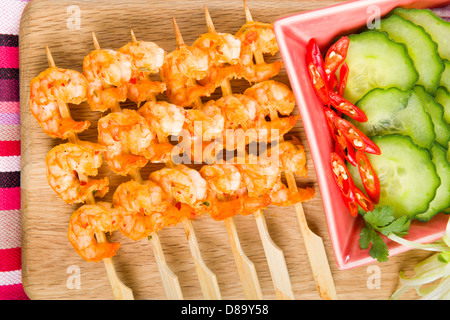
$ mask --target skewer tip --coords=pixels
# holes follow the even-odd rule
[[[173,25],[176,39],[177,45],[178,46],[180,46],[185,44],[183,39],[179,28],[176,20],[175,17],[172,17]]]
[[[137,40],[134,32],[133,29],[130,29],[131,36],[132,40],[133,43],[137,43]]]
[[[46,45],[46,53],[48,62],[50,67],[54,67],[56,66],[50,50],[47,44]]]
[[[247,4],[245,0],[243,0],[245,14],[247,22],[253,21],[253,19],[251,13]]]
[[[216,31],[212,20],[208,10],[206,4],[204,6],[204,10],[205,16],[207,27],[208,32],[213,33],[217,32]]]
[[[99,50],[100,49],[100,45],[99,44],[96,36],[94,30],[92,33],[93,42],[95,49]]]

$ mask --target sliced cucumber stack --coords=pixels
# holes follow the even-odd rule
[[[368,122],[358,122],[351,120],[353,124],[368,136],[384,135],[396,133],[408,136],[419,146],[425,148],[430,148],[436,137],[433,123],[430,116],[425,110],[421,101],[414,91],[404,91],[394,88],[388,89],[374,89],[363,97],[357,104],[360,109],[365,112],[368,118]]]
[[[389,38],[397,42],[405,45],[409,56],[410,56],[419,75],[417,84],[422,85],[429,93],[434,94],[440,83],[442,73],[444,69],[444,64],[437,51],[437,45],[423,28],[405,19],[398,15],[393,15],[388,18],[381,21],[379,30],[387,33]]]
[[[393,10],[393,14],[398,15],[424,28],[438,46],[438,51],[441,58],[446,60],[450,60],[450,23],[445,21],[429,10],[423,9],[409,9],[397,8]]]
[[[397,8],[381,21],[379,30],[369,30],[348,36],[350,41],[346,59],[349,71],[344,97],[362,110],[369,119],[365,122],[359,122],[344,116],[379,146],[381,155],[368,154],[369,159],[380,181],[380,200],[376,207],[387,205],[392,207],[397,217],[404,216],[426,222],[440,212],[450,214],[450,24],[428,10]],[[357,187],[364,190],[357,167],[347,164]],[[335,75],[340,75],[339,69]]]
[[[393,134],[389,135],[372,137],[373,141],[381,148],[381,155],[368,155],[370,161],[380,180],[380,188],[381,192],[379,202],[376,207],[388,205],[393,208],[396,217],[406,216],[412,220],[416,215],[426,212],[430,203],[436,195],[436,191],[440,184],[440,179],[428,151],[415,145],[410,138],[402,135]],[[356,186],[363,188],[357,168],[349,164],[348,167]]]
[[[354,34],[349,36],[350,41],[346,59],[349,70],[347,85],[344,94],[344,98],[355,104],[368,92],[376,88],[386,88],[396,87],[403,90],[411,90],[419,77],[404,45],[398,43],[388,38],[385,32],[373,31],[368,31],[358,34]]]

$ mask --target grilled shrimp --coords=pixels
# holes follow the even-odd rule
[[[299,176],[303,177],[307,177],[308,170],[306,164],[306,155],[303,147],[298,140],[293,142],[287,141],[283,141],[279,143],[278,148],[278,155],[280,162],[280,169],[284,171],[289,171]],[[267,151],[270,153],[271,148]]]
[[[97,262],[103,259],[113,257],[121,245],[118,243],[98,243],[95,237],[95,233],[106,232],[112,232],[118,229],[121,216],[119,209],[113,209],[109,203],[99,202],[94,205],[84,205],[75,211],[70,218],[68,233],[68,237],[70,242],[78,254],[87,261]]]
[[[172,168],[165,168],[155,171],[150,174],[150,180],[151,180],[157,183],[162,187],[164,191],[168,193],[178,201],[187,204],[195,209],[202,205],[203,201],[206,197],[207,187],[207,183],[201,176],[197,170],[191,169],[184,165],[178,165]]]
[[[248,95],[242,94],[235,94],[225,96],[214,102],[208,102],[207,105],[212,104],[220,109],[225,120],[225,129],[241,129],[246,130],[224,130],[222,140],[222,144],[229,150],[233,150],[241,143],[248,144],[253,141],[264,142],[269,142],[279,138],[290,130],[299,119],[299,115],[281,118],[271,121],[266,121],[265,116],[266,112],[255,99]]]
[[[226,33],[214,33],[210,32],[201,35],[193,44],[193,47],[201,48],[209,54],[211,66],[220,66],[226,63],[233,65],[239,62],[241,46],[241,42],[236,36]]]
[[[211,100],[203,105],[201,109],[190,109],[186,110],[186,119],[183,128],[187,130],[192,135],[190,136],[199,137],[204,141],[210,141],[215,139],[223,134],[225,127],[225,118],[222,111],[219,107],[215,105],[215,101]]]
[[[147,122],[136,110],[125,109],[121,112],[111,113],[101,118],[98,123],[98,139],[99,143],[105,146],[106,150],[104,154],[106,161],[112,170],[118,174],[125,175],[129,174],[131,170],[144,167],[149,161],[156,162],[163,162],[169,160],[173,146],[169,143],[165,144],[160,144],[157,139],[156,133],[151,129]]]
[[[253,197],[268,194],[275,185],[280,174],[279,168],[276,164],[264,158],[258,157],[252,154],[248,154],[244,157],[237,157],[235,160],[236,166],[241,174],[244,185],[247,189],[249,196]]]
[[[83,61],[83,72],[88,82],[87,99],[92,110],[104,112],[109,109],[114,109],[117,103],[125,101],[127,97],[127,87],[132,75],[132,56],[108,49],[99,49],[93,51],[86,56]]]
[[[90,125],[90,121],[75,121],[71,118],[62,117],[60,110],[60,105],[68,103],[79,104],[86,100],[87,84],[86,78],[79,72],[72,70],[53,67],[42,72],[30,82],[30,98],[29,107],[33,115],[43,129],[45,133],[52,137],[57,138],[66,139],[72,131],[74,133],[79,133],[87,129]]]
[[[240,94],[234,94],[222,97],[215,102],[215,106],[220,108],[225,118],[225,126],[227,129],[231,129],[244,128],[242,129],[256,128],[259,122],[264,121],[264,116],[258,103],[250,97]]]
[[[147,73],[158,73],[164,62],[165,56],[165,51],[154,42],[142,41],[137,41],[128,43],[119,49],[117,51],[131,56],[133,65],[136,71],[142,72],[142,75],[147,75]]]
[[[240,58],[242,67],[243,77],[250,82],[257,82],[269,79],[279,73],[282,66],[282,62],[278,61],[269,64],[259,61],[255,64],[253,61],[253,55],[259,56],[257,55],[269,54],[273,55],[279,51],[272,24],[250,21],[243,25],[240,30],[236,33],[236,37],[241,40],[241,51]]]
[[[194,42],[193,46],[200,48],[208,53],[209,57],[209,66],[207,75],[201,79],[197,79],[200,84],[205,85],[209,85],[212,90],[223,85],[225,81],[228,81],[234,78],[238,78],[242,77],[238,63],[240,60],[240,53],[241,43],[239,39],[233,35],[226,33],[214,33],[210,32],[202,35]]]
[[[311,187],[301,188],[297,188],[297,192],[293,192],[287,188],[285,184],[282,182],[280,176],[273,187],[269,193],[270,198],[273,205],[287,207],[298,203],[307,201],[313,198],[315,194],[315,189]]]
[[[260,158],[265,159],[269,159],[270,163],[277,165],[280,173],[283,171],[293,173],[302,177],[307,177],[306,155],[303,147],[296,138],[291,141],[283,141],[276,145],[272,145],[266,152],[262,154]],[[282,182],[279,174],[277,180],[270,192],[269,192],[272,204],[279,206],[289,206],[299,202],[303,202],[309,200],[314,197],[315,189],[310,187],[302,188],[297,188],[297,192],[292,192]]]
[[[46,157],[47,178],[50,186],[65,202],[69,204],[85,202],[91,193],[95,191],[95,196],[102,197],[109,191],[108,186],[109,182],[107,177],[97,180],[86,178],[89,176],[96,176],[98,173],[98,169],[102,164],[102,154],[104,147],[98,144],[83,141],[78,144],[69,143],[61,144],[50,150]]]
[[[208,75],[210,65],[208,52],[197,47],[189,46],[183,44],[173,51],[166,55],[166,59],[162,67],[161,76],[167,86],[166,93],[172,103],[182,106],[191,106],[199,97],[208,96],[216,89],[210,85],[201,85],[196,81],[203,79]]]
[[[142,107],[138,109],[138,113],[145,118],[145,119],[157,134],[160,139],[166,138],[171,135],[178,135],[182,129],[185,122],[186,116],[186,112],[183,108],[173,104],[163,101],[150,101],[145,103]]]
[[[251,97],[256,100],[261,107],[266,111],[266,115],[270,115],[274,113],[274,112],[278,112],[283,115],[288,115],[292,113],[296,104],[294,95],[292,91],[285,84],[272,80],[267,80],[258,83],[249,88],[244,91],[244,95]]]
[[[164,228],[177,224],[185,218],[195,218],[194,210],[186,204],[179,203],[167,193],[156,183],[152,181],[146,181],[142,184],[135,181],[130,181],[121,184],[116,190],[113,196],[113,205],[118,208],[122,208],[122,216],[120,226],[120,231],[126,236],[134,240],[139,240],[148,236]]]
[[[144,101],[148,101],[158,94],[164,92],[166,89],[166,84],[163,82],[151,80],[150,75],[158,73],[163,65],[165,57],[165,51],[153,42],[138,41],[128,43],[119,49],[118,52],[131,56],[132,60],[132,74],[127,86],[127,96],[130,100],[138,103],[139,104]]]
[[[267,195],[252,197],[248,196],[245,186],[243,186],[242,177],[239,170],[232,164],[225,163],[203,166],[199,171],[201,175],[208,183],[208,192],[206,202],[208,204],[206,210],[214,220],[223,220],[226,218],[232,217],[238,214],[243,215],[247,215],[253,213],[257,210],[267,207],[270,203],[270,197]]]
[[[279,49],[273,28],[272,24],[265,23],[253,21],[249,21],[242,26],[236,34],[236,37],[241,41],[242,45],[241,50],[243,48],[250,47],[253,55],[255,53],[260,54],[269,54],[273,55],[277,53]],[[253,57],[249,56],[244,56],[244,64],[249,64]],[[243,57],[241,54],[241,59]]]
[[[238,169],[234,165],[227,163],[222,164],[218,164],[208,165],[203,166],[199,171],[200,175],[207,181],[209,186],[211,190],[221,195],[228,195],[236,193],[241,187],[241,175]]]

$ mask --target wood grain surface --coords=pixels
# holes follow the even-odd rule
[[[131,40],[130,29],[134,30],[138,40],[153,41],[169,52],[176,48],[171,18],[175,16],[186,43],[191,44],[198,36],[206,31],[203,6],[207,5],[217,31],[235,33],[245,21],[243,1],[147,1],[141,0],[119,1],[104,0],[88,1],[62,1],[36,0],[30,2],[24,10],[20,28],[20,58],[22,145],[22,274],[25,291],[31,299],[114,299],[103,263],[89,263],[80,258],[67,239],[68,222],[71,214],[79,205],[66,205],[49,187],[45,174],[45,156],[52,147],[63,141],[45,135],[28,109],[30,80],[48,67],[44,45],[49,46],[57,66],[82,71],[83,57],[94,49],[91,34],[94,30],[102,48],[117,49]],[[386,263],[375,263],[349,270],[339,270],[335,263],[315,174],[303,128],[300,120],[291,133],[303,142],[307,155],[309,174],[308,179],[296,179],[299,186],[310,185],[316,187],[316,197],[303,205],[309,228],[323,239],[334,279],[339,299],[388,299],[397,287],[399,270],[408,270],[431,254],[420,251],[410,251],[393,257]],[[264,213],[272,240],[284,251],[296,299],[319,299],[296,217],[294,208],[278,208],[270,206]],[[133,290],[135,299],[166,299],[152,249],[147,241],[133,241],[116,232],[107,236],[108,240],[121,242],[121,247],[113,261],[120,279]],[[203,258],[207,266],[216,274],[223,299],[245,299],[224,223],[214,221],[207,215],[193,223]],[[167,262],[179,279],[185,299],[203,299],[182,224],[163,230],[159,234]],[[254,216],[236,216],[235,221],[243,250],[256,267],[264,299],[277,299],[274,290]],[[247,1],[255,21],[272,22],[284,16],[331,5],[342,1],[293,1],[289,0],[263,1]],[[81,140],[97,141],[97,121],[103,114],[90,110],[86,102],[78,106],[71,106],[72,117],[77,120],[87,119],[92,122],[90,129],[78,135]],[[111,182],[109,194],[103,199],[110,202],[113,191],[120,183],[130,179],[112,174],[105,163],[100,169],[99,177],[109,176]],[[232,81],[233,92],[240,93],[249,85],[243,81]],[[80,288],[73,288],[71,281],[72,270],[80,271]],[[144,178],[163,165],[149,165],[141,171]],[[72,24],[73,7],[80,10],[80,25]],[[286,73],[283,69],[274,79],[289,84]],[[270,59],[282,59],[279,54]],[[415,298],[414,292],[405,298]],[[131,104],[123,107],[135,107]]]

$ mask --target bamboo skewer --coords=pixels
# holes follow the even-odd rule
[[[134,300],[133,293],[131,289],[122,283],[117,274],[111,257],[103,259],[107,273],[113,292],[114,296],[116,300]],[[62,118],[67,119],[71,119],[70,111],[67,105],[63,101],[58,101],[58,105]],[[46,51],[48,62],[50,67],[54,68],[56,65],[53,58],[49,48],[46,44]],[[68,141],[77,145],[80,141],[77,134],[72,131],[68,137]],[[106,237],[104,232],[99,232],[95,234],[98,243],[103,243],[107,242]],[[95,199],[92,193],[90,193],[87,199],[86,203],[92,205],[96,203]],[[83,174],[79,174],[80,181],[84,182],[88,182],[88,177]]]
[[[218,300],[222,299],[216,276],[205,264],[201,255],[192,221],[188,219],[184,219],[182,222],[188,241],[190,249],[198,276],[203,294],[206,299],[214,300]],[[185,45],[177,24],[175,18],[173,18],[173,23],[177,46]],[[168,142],[167,137],[158,136],[159,142]],[[196,101],[196,106],[201,106],[201,100],[199,97]],[[174,166],[173,162],[169,161],[168,166]]]
[[[255,214],[256,223],[262,240],[273,283],[275,287],[277,298],[283,300],[291,300],[295,299],[291,283],[289,274],[285,260],[283,251],[274,243],[270,236],[262,210],[258,210]],[[247,22],[252,21],[252,18],[244,0],[245,11]],[[258,61],[256,61],[257,65]]]
[[[308,226],[301,202],[294,205],[301,232],[305,243],[309,260],[318,292],[321,298],[327,300],[334,300],[338,299],[334,283],[323,243],[322,239],[311,231]],[[291,192],[297,192],[297,186],[293,172],[287,171],[286,170],[285,175],[289,188]],[[253,21],[249,8],[244,0],[244,8],[247,22]],[[262,54],[255,54],[255,60],[256,64],[260,64],[265,63]],[[271,112],[270,117],[273,121],[278,118],[277,112]],[[279,140],[282,141],[283,137]]]
[[[261,289],[255,267],[253,263],[245,254],[241,246],[233,217],[225,218],[224,220],[225,225],[239,275],[246,299],[251,300],[260,300],[263,298]],[[206,5],[204,7],[207,29],[211,33],[216,33],[214,25]],[[221,84],[221,89],[224,96],[232,94],[231,83],[228,80]]]
[[[177,277],[169,267],[167,264],[158,234],[155,232],[147,238],[153,250],[166,294],[168,299],[175,300],[183,300],[183,296],[179,282]],[[131,178],[142,185],[143,181],[140,172],[136,167],[130,173]],[[100,46],[94,32],[92,33],[94,46],[96,50],[100,50]],[[121,107],[118,101],[111,110],[113,112],[121,112]]]
[[[198,244],[193,226],[192,221],[185,218],[182,223],[187,237],[191,253],[194,260],[195,267],[198,275],[202,291],[205,299],[216,300],[221,299],[221,296],[216,277],[214,273],[209,269],[207,267],[203,260]],[[168,138],[158,135],[158,139],[160,143],[168,142]],[[132,29],[131,31],[132,41],[136,43],[137,41],[136,37]],[[172,161],[167,162],[167,167],[173,167],[174,165]],[[151,95],[151,101],[156,101],[155,97]]]

